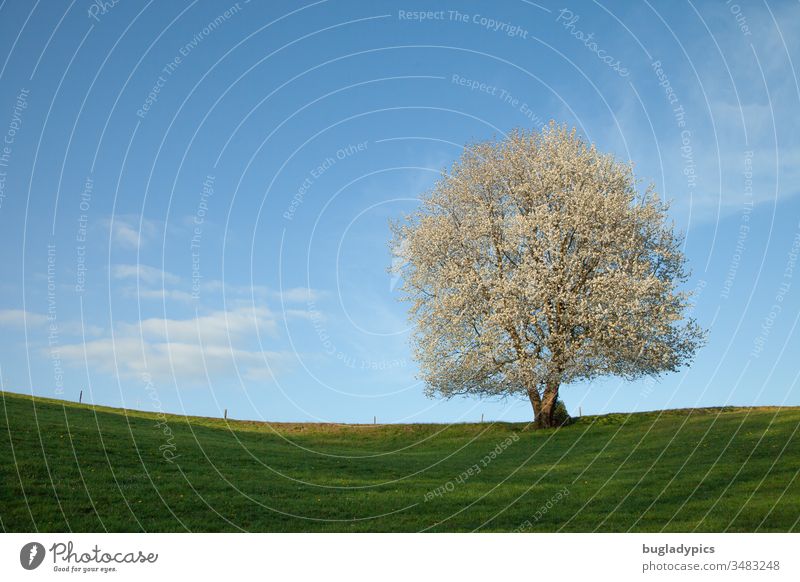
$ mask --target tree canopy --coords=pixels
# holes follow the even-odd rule
[[[500,395],[519,394],[530,397],[538,426],[550,427],[560,385],[612,374],[629,379],[675,370],[690,361],[705,335],[693,319],[685,317],[691,294],[678,288],[688,278],[681,240],[668,216],[668,207],[651,186],[639,192],[632,167],[586,143],[574,130],[553,124],[540,131],[515,130],[507,138],[470,145],[431,190],[422,195],[419,209],[392,226],[394,251],[403,258],[392,266],[402,278],[402,296],[411,303],[409,314],[416,325],[413,348],[429,394],[448,397],[460,394]]]

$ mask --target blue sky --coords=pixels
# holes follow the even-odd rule
[[[694,273],[687,286],[697,291],[694,315],[711,332],[693,367],[651,382],[600,381],[561,389],[570,412],[592,413],[712,405],[800,404],[797,387],[800,301],[800,198],[800,85],[797,80],[799,9],[797,2],[534,3],[530,2],[161,2],[36,2],[6,0],[0,6],[0,240],[5,274],[0,282],[0,374],[4,390],[75,399],[110,405],[203,415],[276,420],[414,422],[530,419],[527,400],[425,399],[411,356],[406,308],[389,273],[388,221],[414,208],[416,199],[457,156],[465,144],[555,120],[572,125],[598,146],[636,164],[637,173],[672,201],[675,226],[686,233],[685,249]]]

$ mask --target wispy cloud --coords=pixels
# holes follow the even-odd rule
[[[242,307],[225,311],[216,311],[188,319],[148,318],[139,322],[120,324],[119,329],[124,335],[141,335],[148,339],[184,342],[199,342],[207,345],[214,344],[223,344],[236,341],[257,333],[273,334],[277,328],[275,315],[266,307]]]
[[[124,297],[133,299],[146,300],[161,300],[159,301],[171,300],[183,303],[191,303],[195,300],[191,293],[177,289],[153,288],[153,289],[129,287],[125,287],[121,291]]]
[[[296,287],[279,290],[273,292],[273,295],[278,298],[283,302],[292,303],[303,303],[319,301],[324,296],[324,292],[310,288],[304,287]]]
[[[41,314],[31,312],[19,309],[9,309],[5,310],[0,310],[0,325],[4,326],[23,327],[37,327],[46,324],[48,320],[46,316]]]
[[[190,285],[177,275],[160,269],[144,265],[131,265],[123,264],[114,266],[112,273],[117,280],[139,279],[139,287],[124,287],[121,292],[127,297],[149,300],[170,300],[187,303],[196,303],[201,299],[227,297],[229,302],[237,302],[243,299],[254,297],[259,301],[272,300],[284,304],[306,304],[310,302],[319,302],[328,295],[325,291],[306,287],[295,287],[277,290],[261,285],[243,285],[230,283],[219,280],[211,280],[200,282],[200,294],[195,294],[189,291]],[[288,308],[283,311],[287,317],[300,315],[297,309]]]
[[[158,232],[158,222],[149,219],[145,219],[136,215],[118,215],[104,221],[104,225],[110,229],[110,238],[112,245],[128,250],[137,250],[149,242],[155,239]]]
[[[291,354],[284,352],[254,351],[226,346],[214,345],[202,346],[196,343],[143,341],[133,337],[122,337],[96,340],[80,344],[63,345],[59,353],[63,360],[81,366],[85,359],[93,370],[128,378],[137,378],[146,372],[161,382],[174,382],[181,387],[204,381],[230,380],[237,377],[237,373],[247,379],[269,377],[276,368],[283,369],[292,359]]]
[[[93,369],[126,377],[135,377],[147,372],[162,381],[174,381],[179,384],[204,380],[232,379],[239,375],[247,379],[270,377],[275,367],[284,368],[295,358],[290,352],[264,350],[258,339],[273,338],[277,328],[275,315],[265,307],[240,307],[230,310],[220,310],[185,319],[149,318],[138,322],[118,324],[111,336],[87,342],[64,345],[60,349],[62,360],[77,365],[83,365],[85,359]]]
[[[695,6],[710,33],[687,35],[679,38],[686,53],[653,43],[653,57],[666,77],[658,77],[650,61],[637,67],[629,83],[617,83],[607,90],[606,98],[613,108],[612,117],[581,116],[587,125],[581,128],[604,148],[611,147],[620,157],[629,156],[637,162],[636,171],[644,181],[655,180],[658,190],[673,202],[675,216],[691,217],[691,227],[740,213],[745,202],[758,205],[799,195],[800,153],[797,79],[791,73],[797,65],[798,37],[789,32],[800,27],[800,4],[783,3],[766,10],[742,6],[751,34],[745,37],[731,11],[712,2]],[[653,18],[653,12],[642,5],[642,18]],[[678,123],[675,108],[683,108],[682,125]],[[666,93],[665,82],[674,93]]]
[[[129,279],[139,280],[144,283],[151,285],[159,284],[170,285],[174,285],[180,283],[180,278],[176,275],[155,267],[143,264],[117,264],[112,267],[112,276],[116,279],[124,280]]]
[[[0,326],[15,327],[19,328],[24,327],[40,330],[49,328],[51,325],[59,334],[71,335],[80,337],[87,336],[95,337],[101,334],[103,330],[101,327],[85,322],[68,320],[52,319],[44,314],[18,309],[8,309],[4,310],[0,310]],[[35,337],[30,341],[35,341]]]

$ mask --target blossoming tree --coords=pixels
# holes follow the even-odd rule
[[[411,302],[410,316],[415,325],[414,350],[429,395],[526,395],[532,404],[536,426],[544,428],[554,425],[553,413],[561,385],[611,374],[629,379],[673,371],[690,361],[705,334],[686,314],[690,294],[678,288],[688,277],[679,237],[668,220],[667,207],[651,187],[639,193],[631,166],[600,152],[564,126],[551,125],[538,132],[514,131],[505,139],[471,145],[430,191],[422,195],[420,209],[392,226],[394,251],[403,259],[393,263],[405,299]]]

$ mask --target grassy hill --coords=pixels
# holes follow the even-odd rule
[[[155,414],[98,407],[0,392],[0,526],[7,531],[514,531],[797,531],[800,527],[800,408],[740,408],[698,409],[585,417],[566,428],[536,432],[523,424],[393,425],[336,425],[261,423]]]

